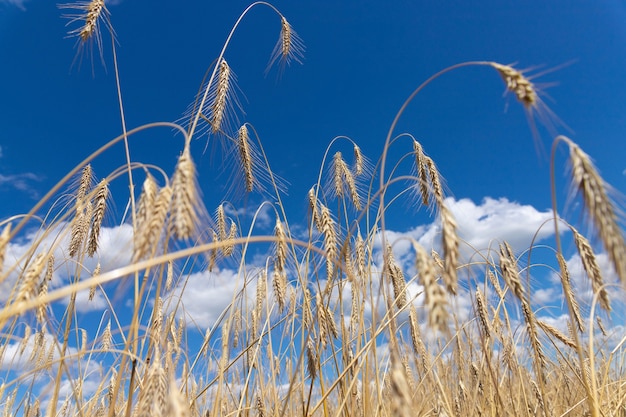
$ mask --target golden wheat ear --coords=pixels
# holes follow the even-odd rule
[[[301,39],[291,26],[284,16],[281,16],[281,30],[279,38],[275,46],[265,71],[266,75],[267,75],[276,62],[279,64],[279,75],[284,71],[285,66],[291,65],[294,61],[301,64],[304,57],[304,44]]]
[[[590,222],[594,227],[606,250],[617,274],[623,283],[626,283],[626,244],[622,230],[618,222],[620,212],[610,197],[612,189],[603,179],[594,165],[590,157],[575,143],[570,139],[564,136],[558,136],[555,142],[564,141],[568,146],[570,151],[569,160],[571,175],[571,183],[572,191],[580,195],[584,204],[585,212]]]
[[[104,0],[93,0],[89,1],[78,1],[73,3],[57,5],[60,9],[73,11],[62,16],[69,19],[68,26],[77,22],[81,23],[79,27],[68,32],[68,37],[76,37],[77,54],[74,60],[80,59],[81,54],[86,51],[89,53],[91,59],[93,59],[93,46],[95,42],[103,66],[105,65],[102,41],[101,24],[115,39],[115,33],[110,20],[110,13],[107,8]]]

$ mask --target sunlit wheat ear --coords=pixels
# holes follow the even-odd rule
[[[563,333],[555,327],[541,320],[537,320],[536,322],[539,327],[545,332],[553,336],[560,341],[565,345],[571,348],[576,348],[575,342],[568,336]]]
[[[617,211],[609,196],[610,186],[604,182],[588,155],[576,144],[568,138],[561,136],[556,140],[560,139],[566,142],[570,150],[570,160],[572,179],[572,187],[574,191],[579,193],[583,200],[587,215],[597,231],[621,281],[626,284],[626,246],[622,230],[619,226]]]
[[[517,263],[510,247],[506,241],[502,244],[500,244],[500,269],[504,280],[516,297],[521,300],[525,299],[525,291],[520,278]]]
[[[147,224],[139,230],[135,231],[137,237],[135,244],[133,258],[136,261],[143,258],[154,248],[159,244],[161,236],[167,217],[170,208],[173,192],[171,186],[165,186],[158,192],[153,205],[150,209],[150,213],[147,218]]]
[[[393,353],[391,359],[390,381],[391,389],[391,410],[393,416],[404,417],[409,417],[414,415],[414,409],[411,390],[405,370],[399,358],[397,353]]]
[[[476,309],[479,318],[479,322],[483,330],[484,334],[487,338],[491,336],[491,328],[488,316],[488,312],[486,306],[484,297],[480,289],[476,289],[475,297]]]
[[[238,136],[237,140],[240,158],[244,173],[246,191],[251,192],[254,187],[253,162],[249,140],[249,133],[246,125],[244,123],[238,131]]]
[[[317,202],[317,198],[316,193],[314,188],[311,188],[308,193],[308,197],[309,207],[311,211],[312,219],[315,226],[318,230],[321,230],[321,216],[320,216]]]
[[[335,267],[335,263],[337,259],[337,235],[336,224],[329,209],[324,205],[320,203],[320,225],[321,227],[320,232],[322,233],[324,242],[324,248],[326,252],[327,279],[330,280],[334,273]]]
[[[158,351],[158,347],[157,350],[153,356],[149,367],[143,379],[143,385],[138,395],[137,402],[137,417],[164,417],[167,405],[167,378],[165,368],[164,370]]]
[[[279,71],[282,72],[285,66],[289,65],[293,62],[302,63],[304,48],[304,44],[298,35],[291,26],[284,16],[281,16],[281,30],[279,39],[276,44],[272,53],[265,72],[268,73],[273,65],[278,62],[279,64]]]
[[[574,236],[574,241],[576,246],[584,269],[591,282],[593,291],[594,294],[598,294],[598,300],[601,306],[605,311],[610,312],[611,308],[610,301],[607,290],[603,287],[604,282],[596,257],[588,240],[576,230],[572,228]]]
[[[398,309],[402,309],[405,305],[407,300],[406,293],[406,281],[402,269],[397,263],[393,254],[392,247],[388,245],[386,252],[386,263],[387,273],[390,278],[393,287],[395,303]]]
[[[566,262],[564,258],[560,252],[557,252],[556,256],[558,261],[561,272],[561,283],[563,288],[564,296],[570,300],[571,306],[573,311],[572,312],[574,316],[573,318],[578,328],[581,333],[585,331],[584,323],[581,315],[580,310],[579,304],[576,298],[572,287],[571,280],[568,267]]]
[[[66,4],[62,4],[58,6],[61,9],[75,10],[75,12],[64,15],[65,18],[69,19],[68,26],[78,22],[80,23],[80,27],[73,29],[68,32],[68,36],[73,37],[77,37],[77,46],[79,55],[87,45],[91,49],[92,42],[96,44],[102,62],[104,65],[102,38],[101,29],[100,27],[102,23],[106,29],[114,38],[115,34],[110,21],[110,13],[105,4],[105,0],[92,0],[90,1],[78,1],[74,3]]]
[[[503,65],[496,63],[490,64],[496,69],[504,81],[506,85],[507,90],[513,93],[520,102],[525,108],[529,108],[535,106],[538,100],[537,92],[533,83],[529,81],[529,79],[524,76],[522,72],[508,65]]]
[[[258,324],[260,323],[263,316],[263,306],[266,299],[267,287],[267,275],[265,270],[262,270],[259,274],[257,279],[257,283],[255,301],[255,306],[253,318],[253,332],[256,336],[258,332]]]
[[[140,195],[136,217],[137,230],[141,230],[147,224],[158,192],[158,186],[153,176],[148,172],[142,186],[142,191]]]
[[[219,64],[219,69],[216,89],[215,90],[215,95],[211,107],[211,132],[216,133],[222,129],[222,123],[224,122],[225,114],[229,105],[227,101],[231,90],[231,70],[226,61],[223,58]]]
[[[447,291],[452,294],[456,294],[458,285],[457,269],[459,254],[459,238],[457,232],[457,224],[451,212],[443,202],[438,201],[439,211],[441,219],[442,235],[442,244],[444,252],[444,269],[443,278]]]
[[[409,314],[409,321],[411,336],[411,340],[414,353],[420,357],[422,366],[424,372],[428,367],[428,353],[425,345],[423,341],[419,324],[417,312],[414,305],[410,303]]]
[[[443,201],[444,197],[443,190],[441,182],[441,177],[437,168],[433,160],[429,156],[424,156],[425,163],[428,168],[430,180],[430,190],[434,196],[436,201]]]
[[[173,190],[172,205],[173,227],[174,236],[179,239],[188,239],[193,238],[197,230],[202,205],[199,194],[196,169],[191,157],[189,146],[185,146],[184,150],[179,158],[172,181],[172,192]]]
[[[2,233],[0,235],[0,273],[2,272],[4,264],[4,260],[9,240],[11,228],[11,223],[8,223],[3,229]]]
[[[77,213],[71,224],[71,232],[69,248],[69,256],[72,257],[76,256],[83,245],[88,236],[91,218],[93,211],[93,205],[89,200],[84,207],[77,207],[76,211]]]
[[[32,299],[37,293],[37,287],[39,283],[40,277],[46,265],[47,258],[45,254],[41,253],[37,255],[27,268],[18,290],[16,297],[16,302],[26,301]]]
[[[430,202],[429,191],[429,187],[428,170],[427,166],[426,157],[423,152],[423,149],[420,143],[413,139],[413,151],[415,158],[415,163],[417,171],[417,176],[419,179],[419,188],[422,202],[425,206],[429,206]]]
[[[356,264],[356,268],[358,276],[361,280],[365,279],[366,273],[366,254],[365,250],[366,246],[360,231],[357,234],[355,245]]]
[[[101,349],[105,352],[109,350],[111,348],[113,340],[112,336],[111,327],[111,323],[110,318],[102,334],[101,341]]]
[[[416,252],[416,268],[421,279],[421,283],[424,287],[426,304],[428,312],[428,321],[430,327],[443,332],[447,330],[448,304],[445,291],[437,282],[434,263],[422,246],[414,243],[414,248]]]
[[[361,150],[359,146],[355,145],[353,150],[354,154],[354,174],[357,176],[361,176],[364,172],[364,157]]]
[[[346,188],[354,205],[357,210],[361,209],[360,197],[358,193],[354,176],[344,159],[341,152],[337,152],[334,156],[333,161],[333,174],[334,192],[337,198],[343,198],[345,194],[344,188]]]
[[[109,195],[108,181],[104,179],[98,184],[95,200],[95,207],[88,244],[88,256],[91,257],[95,254],[98,248],[98,243],[102,222],[104,218],[108,195]]]

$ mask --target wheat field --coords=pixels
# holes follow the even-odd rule
[[[252,9],[266,7],[278,17],[280,35],[265,71],[284,71],[304,61],[304,44],[286,16],[269,3],[257,2],[245,9],[213,61],[183,117],[177,120],[126,128],[121,87],[117,88],[123,130],[69,171],[29,212],[0,220],[0,284],[8,295],[0,311],[2,380],[0,387],[0,413],[4,416],[209,416],[626,416],[625,340],[610,327],[623,318],[623,287],[626,283],[626,247],[621,221],[623,207],[586,152],[568,136],[554,135],[550,154],[552,209],[543,227],[554,229],[554,246],[534,246],[516,252],[509,241],[490,240],[489,249],[474,248],[461,238],[444,177],[425,145],[409,134],[395,131],[404,110],[425,87],[449,73],[476,66],[500,79],[514,104],[522,107],[530,123],[529,137],[537,133],[537,124],[550,122],[551,113],[530,76],[513,65],[489,61],[460,62],[433,75],[410,94],[392,122],[378,156],[365,155],[355,140],[339,138],[351,153],[337,151],[330,142],[308,193],[300,197],[309,204],[307,219],[292,218],[284,203],[286,183],[269,164],[272,146],[263,144],[252,123],[238,123],[233,114],[240,105],[234,70],[224,58],[232,37]],[[77,42],[77,53],[94,53],[101,59],[115,28],[104,0],[91,0],[59,6],[71,23],[69,34]],[[199,186],[198,157],[191,144],[200,135],[218,143],[233,159],[233,185],[217,207],[208,207]],[[533,250],[546,252],[564,304],[567,328],[560,328],[533,303],[531,277],[535,268]],[[437,225],[434,245],[388,232],[389,209],[398,203],[425,210]],[[160,167],[133,157],[134,140],[140,132],[168,129],[181,146],[172,167]],[[206,328],[184,302],[201,293],[197,279],[216,280],[227,271],[218,299],[205,300],[206,305],[225,306]],[[567,207],[557,207],[556,168],[567,164],[571,198],[582,205],[585,220],[569,219]],[[572,281],[566,248],[575,248],[591,292],[591,302]],[[93,164],[115,145],[124,146],[126,158],[113,172],[94,172]],[[229,201],[227,196],[256,194],[264,198],[249,224],[237,216],[245,208]],[[99,263],[111,245],[123,245],[124,263],[108,270]],[[102,316],[97,323],[82,320],[84,303],[102,303]],[[120,75],[113,41],[112,62],[105,63],[119,81]],[[111,205],[126,207],[121,218],[112,217]],[[269,221],[271,233],[263,233],[260,224]],[[66,271],[70,279],[59,283],[60,270]],[[398,259],[400,245],[411,259]],[[606,279],[607,264],[617,281]]]

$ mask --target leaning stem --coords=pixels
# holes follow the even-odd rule
[[[599,406],[594,392],[587,382],[587,380],[584,376],[585,370],[585,354],[582,347],[578,333],[576,330],[576,324],[572,321],[575,316],[573,303],[569,294],[565,290],[565,298],[567,302],[572,328],[575,330],[571,332],[575,343],[581,371],[582,375],[581,379],[587,395],[587,402],[591,413],[591,417],[599,417]],[[556,186],[555,179],[555,156],[558,145],[563,140],[563,136],[558,136],[553,143],[551,153],[550,174],[551,194],[553,218],[555,234],[555,243],[557,253],[562,253],[562,246],[559,231],[559,222],[557,206]],[[566,273],[561,269],[561,281]],[[589,371],[593,372],[593,368]]]

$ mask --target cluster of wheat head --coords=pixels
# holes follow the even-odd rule
[[[622,301],[613,297],[626,282],[626,246],[619,222],[620,210],[590,157],[568,137],[556,136],[553,147],[568,146],[572,188],[583,203],[593,240],[567,222],[553,202],[555,245],[549,250],[565,307],[566,328],[558,326],[532,304],[532,248],[517,254],[508,241],[494,242],[495,248],[475,248],[469,258],[440,173],[421,143],[408,134],[395,135],[395,122],[422,88],[445,73],[470,65],[494,68],[531,118],[546,109],[531,78],[512,66],[487,61],[467,62],[446,68],[417,88],[398,112],[378,159],[369,159],[351,138],[336,138],[329,145],[307,196],[309,218],[292,223],[283,203],[283,182],[274,175],[253,124],[238,124],[235,76],[225,58],[232,34],[254,7],[270,7],[280,17],[280,35],[267,68],[302,62],[303,43],[285,17],[269,3],[256,2],[244,10],[180,123],[161,122],[126,130],[120,90],[121,133],[73,168],[29,213],[0,220],[0,284],[5,291],[0,316],[1,415],[48,416],[437,416],[625,416],[626,404],[623,340],[603,323],[620,323]],[[199,189],[191,139],[205,134],[229,149],[237,162],[234,187],[264,198],[257,212],[248,217],[223,195],[214,211],[208,209]],[[96,46],[102,55],[103,36],[114,35],[109,12],[103,0],[66,4],[79,51]],[[387,213],[400,203],[427,207],[439,229],[439,243],[429,248],[409,236],[397,241],[386,227]],[[134,133],[165,127],[184,143],[172,172],[132,157]],[[194,280],[203,279],[206,287],[227,271],[231,284],[225,300],[205,300],[208,308],[223,301],[224,310],[206,327],[187,312],[185,301]],[[562,240],[570,235],[594,296],[590,305],[572,280]],[[124,144],[126,160],[122,167],[97,180],[91,161],[104,157],[116,143]],[[124,262],[112,265],[104,244],[104,231],[119,230]],[[611,287],[596,251],[603,250],[620,283]],[[388,149],[405,145],[407,151],[398,161],[387,161]],[[118,220],[109,210],[113,201],[129,210]],[[113,195],[116,183],[128,181],[130,195]],[[101,306],[86,316],[78,306],[101,300]],[[273,228],[263,227],[258,217],[273,215]],[[136,193],[135,180],[143,183]]]

